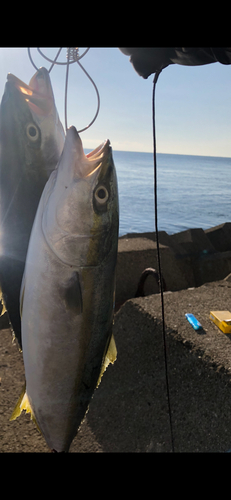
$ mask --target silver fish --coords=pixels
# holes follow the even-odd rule
[[[108,140],[85,157],[80,137],[74,127],[70,127],[67,132],[64,149],[56,170],[52,173],[41,198],[31,234],[21,292],[22,337],[26,384],[26,391],[22,393],[11,418],[16,418],[23,409],[30,411],[50,448],[58,452],[67,451],[84,417],[96,386],[108,364],[116,360],[116,349],[112,332],[114,305],[115,273],[117,254],[119,217],[118,212],[118,195],[116,174],[110,144]]]
[[[21,348],[21,326],[19,308],[19,300],[21,284],[30,234],[37,208],[42,192],[51,172],[56,166],[62,151],[65,138],[65,134],[56,109],[49,73],[45,68],[40,68],[32,78],[28,86],[13,74],[8,74],[7,81],[1,103],[0,112],[0,283],[5,304],[13,330]]]

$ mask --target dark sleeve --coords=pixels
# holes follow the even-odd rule
[[[119,48],[124,54],[130,56],[130,61],[138,74],[144,78],[148,78],[151,74],[161,70],[171,64],[192,65],[202,65],[217,62],[224,64],[231,64],[231,48],[226,48],[220,47],[216,48],[202,47],[161,47],[157,48],[143,47],[130,47],[126,48]]]

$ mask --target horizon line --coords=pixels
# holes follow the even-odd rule
[[[173,155],[188,156],[206,157],[217,158],[224,158],[231,159],[231,156],[212,155],[201,154],[177,153],[170,153],[158,152],[157,150],[157,154]],[[121,152],[140,153],[149,154],[153,154],[153,151],[145,151],[131,150],[127,150],[111,148],[113,149],[113,151]],[[91,148],[86,147],[83,149],[88,150],[94,150]]]

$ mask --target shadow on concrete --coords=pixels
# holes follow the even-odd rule
[[[120,310],[116,316],[114,330],[118,353],[118,358],[114,366],[110,366],[104,376],[90,406],[87,421],[97,441],[104,452],[171,452],[171,438],[169,428],[169,420],[166,396],[165,371],[163,351],[162,329],[160,321],[141,311],[134,301],[129,301]],[[228,451],[231,443],[231,388],[226,376],[203,361],[200,356],[191,352],[190,344],[181,342],[174,337],[174,331],[168,330],[168,360],[170,391],[175,448],[176,452]]]

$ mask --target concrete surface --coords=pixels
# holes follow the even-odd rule
[[[107,369],[90,405],[89,411],[69,452],[171,452],[171,441],[166,393],[165,368],[163,349],[160,296],[157,294],[127,301],[115,316],[114,332],[118,353],[117,361]],[[166,331],[167,331],[167,355],[174,438],[176,452],[225,452],[231,448],[231,336],[222,334],[209,318],[209,310],[214,309],[231,309],[231,281],[227,280],[206,284],[201,287],[164,294]],[[28,415],[22,415],[14,422],[8,421],[24,381],[24,374],[22,356],[11,342],[10,332],[5,329],[0,332],[1,398],[0,423],[0,452],[49,452],[47,446]],[[184,317],[185,312],[192,312],[202,323],[205,331],[201,334],[196,333]]]
[[[209,319],[210,310],[231,310],[231,249],[228,234],[231,230],[231,222],[205,233],[200,230],[190,230],[176,239],[164,232],[160,233],[162,270],[169,291],[164,294],[166,333],[167,337],[167,355],[175,452],[225,452],[231,448],[231,335],[224,335]],[[147,267],[157,267],[155,233],[145,233],[142,237],[127,235],[119,240],[117,275],[117,305],[127,300],[115,315],[114,332],[118,353],[117,362],[108,368],[99,387],[96,391],[85,419],[71,446],[70,452],[172,452],[167,400],[160,296],[155,281],[149,277],[145,286],[146,297],[128,300],[135,295],[141,272]],[[49,452],[48,447],[28,415],[23,415],[14,422],[8,422],[24,383],[24,371],[22,355],[12,341],[6,313],[0,320],[0,452]],[[185,318],[185,312],[192,312],[203,325],[203,333],[196,333]],[[219,234],[226,235],[226,244],[222,247],[217,240]]]

